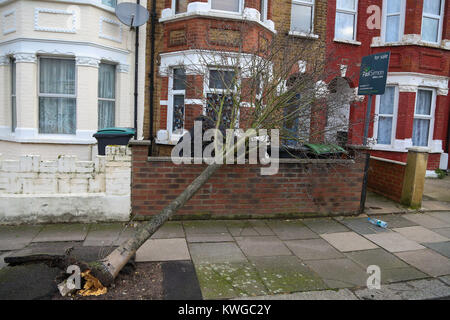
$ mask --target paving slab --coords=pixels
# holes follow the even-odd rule
[[[186,235],[199,234],[209,234],[226,233],[228,232],[226,224],[226,221],[221,221],[209,220],[207,221],[203,220],[198,221],[186,221],[182,222]]]
[[[446,275],[446,276],[439,277],[439,279],[445,283],[450,286],[450,275]]]
[[[408,239],[398,233],[390,231],[390,232],[375,234],[369,234],[365,235],[365,237],[378,245],[383,248],[390,252],[397,252],[417,250],[424,249],[425,247],[421,245],[414,241]]]
[[[259,236],[260,234],[258,233],[250,222],[245,220],[241,221],[234,220],[232,221],[227,221],[226,224],[227,228],[231,235],[236,237],[243,236]]]
[[[289,294],[272,295],[252,297],[239,298],[235,300],[357,300],[358,298],[348,289],[340,289],[338,290],[324,290],[320,291],[300,292]]]
[[[422,206],[422,211],[448,211],[449,209],[449,202],[440,201],[430,200],[425,196],[423,197]],[[449,189],[445,190],[448,194],[448,190]]]
[[[180,238],[184,238],[185,236],[183,226],[181,222],[168,221],[155,233],[153,234],[151,238],[154,239],[161,239]]]
[[[292,255],[289,249],[285,246],[283,242],[275,236],[254,236],[252,237],[236,237],[236,242],[247,257],[252,256],[275,256]]]
[[[383,249],[377,249],[358,251],[345,253],[345,256],[349,258],[358,264],[366,270],[368,266],[373,265],[378,265],[383,272],[384,269],[403,268],[408,267],[408,265],[400,259],[394,255],[388,252]]]
[[[303,220],[304,224],[313,231],[318,234],[336,233],[350,231],[347,227],[338,222],[333,219],[329,218],[325,219],[307,219]]]
[[[396,283],[401,282],[420,279],[429,278],[429,275],[425,274],[425,273],[420,271],[413,267],[408,266],[403,268],[383,269],[381,271],[381,283],[384,284]]]
[[[31,264],[22,266],[6,267],[0,270],[0,300],[32,300],[51,299],[57,291],[56,277],[61,274],[61,270],[49,267],[44,264]]]
[[[308,239],[319,238],[319,235],[313,232],[308,228],[302,222],[298,220],[278,220],[276,221],[271,221],[267,223],[269,226],[281,240],[297,240]]]
[[[432,217],[443,221],[447,223],[450,223],[450,211],[446,212],[443,212],[427,213],[428,215],[432,216]]]
[[[186,241],[185,239],[149,239],[137,250],[136,255],[136,262],[165,261],[186,260],[190,260],[190,257]]]
[[[449,239],[432,231],[421,226],[412,226],[414,227],[397,228],[393,228],[394,231],[399,233],[405,237],[411,240],[415,241],[419,243],[427,243],[444,242],[449,240]]]
[[[426,214],[421,214],[415,213],[417,214],[407,214],[403,216],[403,217],[420,225],[424,227],[429,229],[438,228],[445,228],[450,227],[450,223],[448,223],[438,219]]]
[[[44,226],[40,232],[36,236],[31,242],[42,242],[65,241],[84,241],[88,233],[89,225],[85,224],[53,224]]]
[[[435,229],[431,229],[432,231],[441,235],[450,239],[450,228],[439,228]]]
[[[257,231],[259,235],[263,236],[274,235],[276,235],[275,234],[267,224],[267,221],[263,220],[249,220],[250,224],[254,227],[252,228]]]
[[[285,243],[290,250],[298,257],[302,260],[314,260],[329,259],[342,258],[345,256],[338,251],[327,242],[322,239],[310,239],[306,240],[293,240],[285,241]]]
[[[397,228],[409,227],[416,226],[420,225],[416,223],[403,217],[403,215],[399,214],[388,214],[386,215],[370,215],[370,217],[384,221],[388,223],[388,229]]]
[[[23,248],[31,242],[44,226],[31,226],[25,225],[23,226],[0,226],[0,251],[15,250]]]
[[[228,233],[220,233],[218,234],[189,234],[186,236],[186,240],[190,243],[212,242],[233,242],[234,238]]]
[[[339,258],[341,259],[314,260],[306,261],[305,263],[322,278],[328,287],[333,288],[346,288],[358,286],[366,286],[366,281],[369,276],[363,268],[348,258]]]
[[[104,246],[117,245],[123,233],[128,233],[129,231],[127,226],[121,223],[97,223],[91,225],[88,232],[83,244],[86,246]]]
[[[202,296],[200,287],[193,263],[190,261],[170,261],[168,262],[163,262],[161,266],[163,274],[163,283],[164,300],[202,300]]]
[[[423,272],[434,277],[450,274],[450,260],[447,258],[429,249],[420,250],[403,252],[396,253],[396,255],[409,264]]]
[[[76,247],[83,244],[80,242],[63,242],[57,241],[59,242],[44,242],[32,243],[23,249],[17,250],[9,254],[8,258],[14,258],[21,259],[21,258],[33,255],[39,255],[64,256]]]
[[[254,266],[258,272],[260,277],[268,289],[270,294],[288,293],[326,289],[327,287],[319,275],[314,272],[310,269],[295,256],[272,256],[270,257],[251,257],[250,261]]]
[[[340,251],[343,252],[357,251],[361,250],[374,249],[378,248],[378,246],[361,236],[354,232],[341,232],[343,233],[338,233],[324,234],[320,236],[324,239],[334,247]]]
[[[255,268],[248,262],[235,262],[233,263],[203,263],[195,264],[196,271],[202,293],[204,299],[223,299],[263,295],[269,294],[269,292],[263,283]]]
[[[429,243],[424,243],[424,247],[425,246],[442,255],[448,258],[450,258],[450,241],[446,241],[448,242]]]
[[[237,244],[229,242],[223,242],[221,243],[189,243],[189,249],[190,253],[195,264],[200,263],[237,263],[248,262],[245,256],[237,245]]]
[[[387,230],[374,225],[369,222],[367,217],[360,217],[356,218],[345,218],[340,221],[340,222],[353,231],[359,234],[374,234],[387,232]]]

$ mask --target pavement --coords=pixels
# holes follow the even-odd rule
[[[367,202],[367,213],[356,217],[346,217],[288,220],[241,220],[169,221],[148,240],[136,253],[135,262],[171,262],[163,273],[168,280],[173,275],[172,287],[181,282],[186,282],[188,287],[195,287],[199,283],[201,294],[180,290],[171,290],[173,299],[196,299],[201,296],[205,299],[341,299],[345,300],[364,299],[374,300],[379,299],[450,299],[450,205],[440,200],[426,200],[446,204],[444,209],[425,209],[423,213],[403,211],[396,214],[386,212],[398,212],[396,204],[371,194]],[[127,226],[121,223],[97,224],[62,224],[23,226],[0,226],[0,299],[14,299],[14,288],[35,288],[24,298],[45,299],[55,292],[55,283],[49,284],[56,274],[55,270],[42,265],[35,265],[20,267],[6,267],[2,259],[7,256],[47,252],[55,254],[63,253],[69,248],[75,247],[73,253],[92,260],[102,258],[125,239],[131,236],[139,223],[134,222]],[[381,289],[367,289],[368,266],[378,266],[381,274]],[[388,223],[388,230],[377,227],[367,221],[368,216],[380,218]]]

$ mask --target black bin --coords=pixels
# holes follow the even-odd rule
[[[135,134],[135,130],[132,128],[121,128],[116,127],[112,128],[105,128],[98,131],[92,136],[97,139],[98,143],[98,155],[105,155],[105,149],[107,145],[127,145],[129,141]]]

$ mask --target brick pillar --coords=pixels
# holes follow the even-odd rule
[[[427,166],[429,148],[414,147],[412,148],[408,148],[408,153],[407,162],[403,184],[403,188],[402,192],[401,203],[409,207],[414,208],[420,208],[422,203],[422,199],[424,188],[425,178]]]

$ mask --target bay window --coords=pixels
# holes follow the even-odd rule
[[[395,118],[397,99],[396,87],[392,86],[387,86],[384,94],[379,96],[376,108],[377,108],[378,120],[376,123],[377,139],[377,144],[386,145],[391,145],[395,136]]]
[[[242,4],[241,0],[210,0],[211,5],[211,9],[216,10],[226,11],[237,12],[241,12],[242,10]]]
[[[39,58],[39,132],[47,134],[76,134],[76,90],[75,61],[74,59]]]
[[[441,41],[442,27],[444,7],[445,0],[425,0],[423,4],[422,27],[422,40],[433,43],[438,43]]]
[[[233,113],[233,106],[235,105],[233,93],[235,88],[235,72],[230,70],[225,70],[209,69],[209,77],[207,95],[206,116],[212,120],[217,122],[219,112],[222,108],[222,113],[221,126],[230,129],[233,118],[237,118]]]
[[[116,70],[116,66],[111,64],[101,63],[99,65],[98,90],[98,129],[101,129],[115,126],[115,102]]]
[[[183,13],[187,12],[188,0],[174,0],[175,10],[175,14],[182,13]]]
[[[404,0],[385,0],[384,4],[383,13],[384,18],[383,21],[384,29],[383,27],[384,39],[385,42],[396,42],[402,39],[404,23],[404,12],[405,4]]]
[[[15,59],[12,58],[10,61],[11,69],[11,131],[14,133],[17,125],[17,120],[16,99],[16,66]]]
[[[307,33],[313,33],[314,7],[314,0],[292,0],[291,21],[291,31],[295,31]]]
[[[428,89],[419,89],[417,93],[416,99],[416,103],[414,116],[413,129],[413,137],[412,135],[413,146],[422,146],[427,147],[431,138],[432,130],[433,107],[435,103],[435,91]]]
[[[337,4],[335,24],[335,39],[342,40],[356,40],[357,9],[357,0],[337,0]]]

